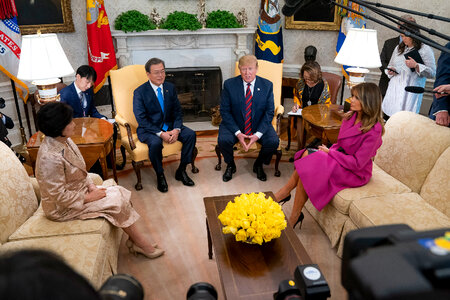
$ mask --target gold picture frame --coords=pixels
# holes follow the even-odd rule
[[[50,33],[73,32],[75,31],[72,17],[71,0],[35,0],[33,3],[29,0],[17,0],[15,1],[18,14],[18,21],[20,30],[22,35],[35,34],[39,31],[42,33]]]
[[[312,6],[307,14],[308,19],[313,19],[311,20],[302,20],[302,10],[298,13],[297,13],[290,17],[285,17],[285,28],[288,29],[313,30],[334,31],[340,30],[341,18],[338,13],[338,6],[331,6],[334,11],[333,20],[329,21],[321,21],[318,17],[316,22],[315,19],[314,11],[323,11],[323,7],[319,7],[315,10]],[[318,4],[316,5],[320,5],[321,1],[313,2]]]

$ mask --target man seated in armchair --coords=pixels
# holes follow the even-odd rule
[[[257,58],[253,55],[247,55],[240,58],[238,65],[241,75],[229,79],[224,82],[224,87],[222,92],[220,110],[222,118],[222,122],[219,127],[218,144],[221,152],[227,165],[226,171],[223,175],[223,181],[226,182],[232,179],[232,174],[236,172],[236,167],[233,154],[233,146],[238,140],[246,152],[256,142],[260,143],[262,147],[256,160],[253,166],[253,172],[257,173],[257,178],[262,181],[266,181],[266,175],[263,169],[263,163],[269,164],[275,151],[278,147],[279,139],[271,123],[274,116],[274,104],[273,87],[272,82],[256,75],[258,68],[258,63]]]
[[[162,163],[162,157],[163,141],[170,144],[174,143],[178,140],[182,143],[181,158],[180,164],[175,174],[175,178],[187,186],[194,186],[194,182],[189,177],[185,171],[187,164],[192,163],[192,155],[196,142],[196,135],[194,131],[182,124],[182,115],[181,106],[174,85],[165,81],[165,62],[158,58],[151,58],[145,65],[145,69],[149,80],[140,86],[134,91],[133,102],[133,111],[138,123],[137,134],[140,141],[147,144],[149,149],[149,157],[157,176],[157,187],[160,192],[168,192],[168,185],[165,178]]]

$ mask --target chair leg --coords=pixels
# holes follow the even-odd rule
[[[142,190],[141,178],[141,174],[140,169],[143,164],[143,162],[141,161],[138,162],[132,161],[132,164],[136,174],[138,180],[135,186],[135,188],[137,191]]]
[[[281,159],[282,154],[282,150],[281,149],[277,149],[276,153],[275,170],[275,174],[273,174],[277,177],[280,177],[281,176],[281,172],[279,170],[279,163]]]
[[[220,149],[218,145],[215,146],[215,151],[218,158],[218,163],[215,167],[215,170],[219,171],[220,169],[221,171],[221,161],[222,163],[221,153]]]
[[[197,147],[194,147],[192,155],[192,161],[191,166],[192,164],[192,170],[191,168],[192,173],[198,173],[199,171],[199,170],[195,165],[195,160],[198,154],[198,150]]]
[[[119,170],[123,170],[124,167],[126,163],[126,150],[124,146],[121,146],[120,149],[122,157],[123,160],[121,164],[116,166],[116,169]]]
[[[291,142],[291,122],[293,117],[289,116],[288,119],[287,133],[288,137],[288,143],[286,148],[285,149],[287,152],[290,148]]]

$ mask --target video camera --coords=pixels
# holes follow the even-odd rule
[[[360,300],[365,299],[376,300],[409,299],[450,299],[450,228],[420,232],[416,232],[407,225],[399,224],[365,228],[350,232],[345,236],[341,276],[342,284],[347,291],[351,300]]]
[[[108,278],[101,287],[98,292],[103,300],[144,300],[144,291],[142,286],[139,281],[130,275],[124,274],[117,274]]]
[[[1,109],[5,108],[6,104],[5,103],[5,99],[1,97],[0,98],[0,109]]]

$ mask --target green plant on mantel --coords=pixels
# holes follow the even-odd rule
[[[208,13],[208,14],[206,22],[206,27],[209,28],[238,28],[242,27],[238,22],[235,15],[228,11],[218,10]]]
[[[189,30],[194,31],[203,27],[195,15],[184,12],[174,11],[168,15],[165,21],[161,26],[162,29],[175,30]]]
[[[125,32],[133,32],[133,31],[137,32],[151,30],[156,29],[156,26],[150,20],[149,16],[145,15],[140,12],[136,10],[130,10],[120,14],[115,20],[114,27],[117,30],[121,30]]]

